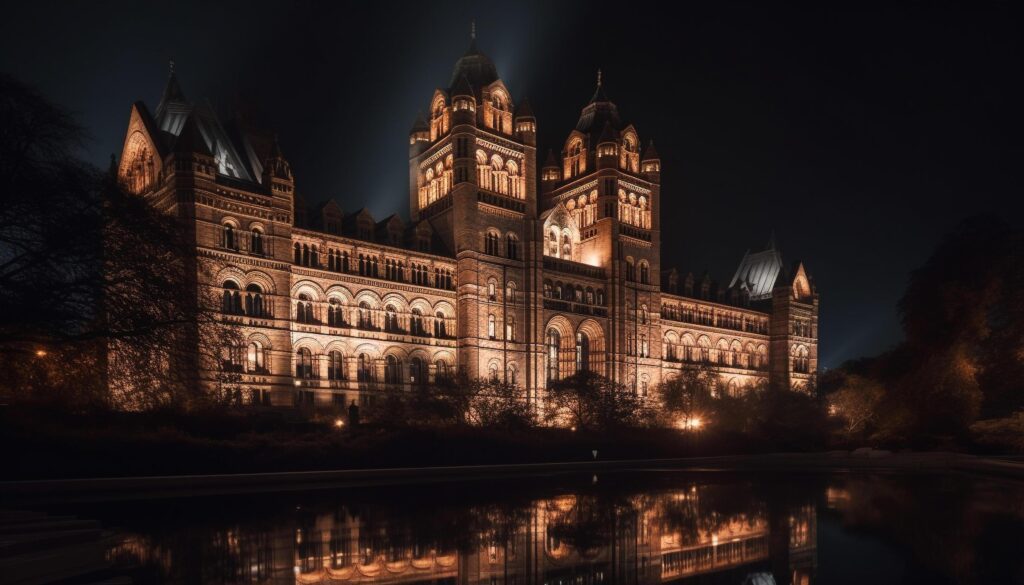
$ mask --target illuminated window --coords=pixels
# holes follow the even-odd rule
[[[256,284],[251,284],[246,287],[245,308],[245,313],[250,316],[260,318],[265,316],[263,292],[260,286]]]
[[[313,359],[311,351],[307,348],[299,348],[296,353],[296,377],[302,379],[311,379],[315,378],[315,373],[313,365]]]
[[[225,281],[223,285],[222,306],[223,313],[231,315],[238,315],[243,313],[242,308],[242,303],[238,285],[232,281]]]
[[[495,315],[489,315],[487,325],[487,334],[489,338],[493,340],[496,336],[495,325]]]
[[[344,360],[341,352],[335,350],[328,353],[328,379],[336,381],[343,380],[344,378]]]
[[[550,381],[559,379],[559,353],[561,337],[558,331],[554,328],[550,328],[547,333],[547,349],[548,371],[547,379]]]

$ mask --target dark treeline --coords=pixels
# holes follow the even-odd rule
[[[906,341],[882,355],[849,362],[822,377],[821,386],[833,413],[844,422],[840,433],[849,440],[894,446],[954,446],[975,442],[985,447],[1024,450],[1024,294],[1024,231],[994,217],[976,217],[965,221],[943,239],[924,266],[912,272],[906,291],[899,304]]]

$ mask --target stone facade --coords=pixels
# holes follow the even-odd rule
[[[541,398],[548,381],[584,369],[606,375],[645,397],[682,368],[706,362],[720,374],[723,388],[734,393],[761,382],[782,389],[807,389],[817,369],[818,295],[802,264],[785,267],[775,247],[745,257],[728,287],[663,269],[661,261],[661,162],[651,142],[642,152],[638,130],[621,119],[598,77],[597,89],[557,155],[550,152],[541,168],[537,163],[537,121],[525,99],[515,106],[493,63],[476,49],[475,40],[457,64],[448,88],[435,90],[427,117],[418,117],[409,136],[409,223],[394,215],[378,222],[365,209],[347,214],[333,201],[308,211],[275,138],[239,123],[224,125],[206,105],[189,103],[173,74],[154,114],[141,101],[133,105],[119,171],[126,186],[192,227],[201,267],[198,294],[220,299],[225,319],[238,324],[246,341],[226,350],[220,363],[205,368],[232,371],[252,399],[273,405],[366,403],[383,388],[426,384],[457,371],[516,383],[531,401]]]

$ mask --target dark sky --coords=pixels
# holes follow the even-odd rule
[[[207,98],[219,109],[243,106],[278,134],[301,190],[311,202],[334,196],[347,211],[367,206],[379,219],[396,210],[407,216],[407,134],[417,111],[426,109],[433,88],[447,86],[454,61],[467,49],[469,21],[476,19],[480,49],[492,57],[515,99],[528,96],[538,117],[542,156],[548,146],[559,147],[594,89],[596,69],[603,68],[606,91],[645,141],[654,137],[663,161],[663,264],[728,279],[746,249],[763,247],[774,230],[786,260],[803,259],[821,293],[821,356],[824,367],[886,349],[901,338],[895,305],[913,268],[922,264],[942,234],[966,216],[993,211],[1019,225],[1022,193],[1018,172],[1022,151],[1016,131],[1020,108],[1021,24],[1010,2],[951,5],[923,2],[903,6],[821,3],[785,7],[778,3],[696,5],[652,2],[576,3],[386,2],[318,3],[63,2],[33,1],[7,6],[0,28],[0,69],[38,87],[46,96],[76,112],[93,137],[87,156],[101,166],[121,146],[131,102],[141,99],[155,109],[173,57],[185,93],[192,100]]]

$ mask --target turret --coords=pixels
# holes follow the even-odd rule
[[[295,184],[290,165],[283,156],[276,135],[270,153],[263,165],[263,183],[273,196],[292,197],[294,192]]]
[[[651,140],[643,154],[641,165],[642,172],[647,179],[652,182],[660,182],[660,158],[654,146],[653,140]]]
[[[553,151],[549,148],[545,162],[542,169],[542,181],[541,186],[542,190],[545,194],[551,191],[557,184],[561,177],[561,167]]]
[[[409,134],[410,157],[416,156],[428,147],[430,143],[430,127],[423,116],[422,112],[419,112],[414,122]]]
[[[523,98],[516,109],[514,116],[514,125],[516,136],[522,143],[532,146],[536,146],[536,119],[527,99]]]
[[[463,124],[476,125],[477,120],[476,107],[477,106],[476,97],[472,87],[468,79],[465,75],[460,75],[452,89],[452,120],[453,126]]]
[[[606,122],[597,143],[596,158],[596,165],[598,169],[607,168],[616,168],[618,164],[618,142],[616,134],[610,123]]]

